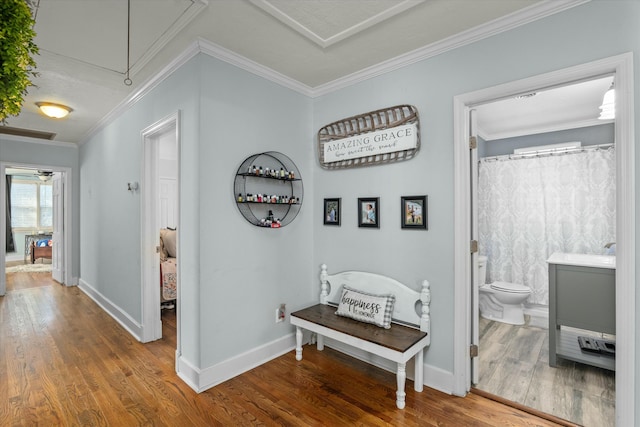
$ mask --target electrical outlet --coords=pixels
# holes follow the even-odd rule
[[[276,308],[275,315],[275,323],[279,323],[284,321],[286,316],[286,308],[285,304],[281,304],[280,307]]]

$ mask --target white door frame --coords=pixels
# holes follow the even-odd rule
[[[53,224],[52,240],[53,244],[52,251],[52,278],[60,283],[64,283],[64,277],[65,269],[64,262],[65,258],[64,253],[64,237],[63,233],[65,229],[64,221],[65,217],[64,210],[64,173],[54,172],[52,178],[52,192]],[[59,202],[62,198],[62,203]],[[61,186],[62,191],[59,190]]]
[[[616,120],[615,131],[616,153],[616,247],[617,251],[616,288],[616,336],[617,340],[616,369],[616,425],[621,426],[635,425],[635,328],[636,320],[635,287],[636,283],[635,264],[635,183],[633,69],[633,54],[628,53],[601,60],[461,95],[454,97],[454,299],[457,303],[454,308],[454,394],[465,395],[471,384],[469,345],[471,341],[471,260],[469,248],[470,241],[471,207],[469,155],[469,111],[472,106],[545,88],[549,88],[609,74],[615,74],[616,94]]]
[[[72,214],[72,169],[67,167],[61,167],[39,164],[31,164],[16,162],[0,162],[0,273],[0,296],[6,294],[6,277],[4,273],[6,268],[6,246],[4,242],[6,241],[6,184],[6,168],[13,167],[32,169],[44,169],[62,173],[63,191],[64,230],[63,234],[64,244],[63,254],[64,258],[63,262],[64,266],[63,285],[71,286],[76,284],[72,278],[71,273],[73,243],[72,238],[71,218]]]
[[[141,135],[143,150],[140,187],[141,195],[141,262],[142,284],[142,321],[141,342],[148,342],[162,338],[162,332],[159,277],[159,254],[156,250],[159,246],[160,221],[159,214],[159,147],[158,136],[174,129],[178,154],[178,186],[180,181],[180,115],[178,111],[142,130]],[[177,352],[180,348],[180,285],[177,289],[176,311],[177,331]],[[180,221],[180,191],[178,191],[178,230]],[[177,233],[176,249],[179,255],[180,249],[180,233]],[[180,263],[177,262],[177,280],[180,284]]]

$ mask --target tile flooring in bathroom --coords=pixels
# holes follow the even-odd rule
[[[548,363],[548,329],[529,325],[530,317],[526,316],[526,325],[516,326],[480,318],[479,327],[480,338],[479,353],[479,381],[476,388],[543,412],[556,416],[587,427],[603,427],[615,425],[615,372],[560,359],[556,368],[550,367]]]

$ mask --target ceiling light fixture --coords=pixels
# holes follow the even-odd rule
[[[604,120],[610,120],[615,118],[615,94],[614,83],[612,82],[610,87],[604,95],[602,105],[599,107],[601,111],[600,115],[597,119]]]
[[[36,104],[43,113],[49,117],[54,118],[62,118],[68,115],[73,110],[69,107],[61,104],[57,104],[48,102],[37,102]]]

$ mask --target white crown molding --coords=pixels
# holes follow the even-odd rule
[[[198,43],[200,52],[221,60],[256,75],[310,97],[314,97],[314,90],[310,87],[269,68],[216,44],[204,39],[199,38],[197,42]]]
[[[184,28],[200,14],[208,5],[208,0],[191,0],[192,4],[186,10],[151,46],[134,65],[130,70],[131,75],[135,75],[150,61]]]
[[[610,123],[614,123],[614,120],[600,120],[596,118],[570,122],[564,122],[560,124],[527,128],[518,127],[517,130],[491,133],[486,132],[483,128],[478,127],[478,135],[485,141],[491,141],[517,137],[545,133],[554,132],[572,129],[602,125]]]
[[[546,0],[483,25],[475,27],[457,35],[378,64],[323,85],[312,88],[300,82],[218,45],[200,38],[193,43],[180,55],[160,71],[145,82],[134,92],[119,104],[82,137],[78,145],[82,145],[96,133],[133,105],[195,55],[201,53],[209,55],[309,97],[315,98],[420,61],[517,27],[585,3],[591,0]]]
[[[91,137],[118,117],[125,111],[136,103],[148,93],[156,87],[183,65],[200,52],[198,42],[194,42],[185,51],[166,66],[159,72],[142,83],[138,89],[133,92],[106,115],[95,125],[85,133],[78,144],[80,146],[84,145]]]
[[[291,17],[272,4],[269,0],[249,0],[252,4],[261,9],[321,47],[325,48],[354,35],[409,9],[425,1],[426,0],[404,0],[383,11],[344,30],[329,37],[324,38]]]
[[[546,0],[503,17],[475,27],[442,40],[356,72],[344,77],[314,88],[314,97],[320,96],[355,84],[446,52],[481,40],[535,21],[585,3],[592,0]]]

